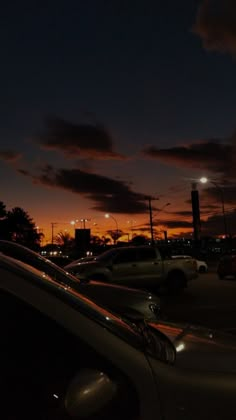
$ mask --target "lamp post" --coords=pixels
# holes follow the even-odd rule
[[[225,204],[224,193],[224,189],[214,181],[210,180],[207,179],[209,178],[203,177],[199,179],[202,184],[205,184],[209,182],[213,185],[215,186],[215,187],[220,193],[221,200],[222,212],[224,226],[224,230],[225,238],[227,238],[228,234],[227,223],[225,211]]]
[[[92,219],[90,219],[84,218],[80,219],[82,225],[83,223],[83,229],[87,228],[86,227],[86,222],[90,221]]]
[[[107,213],[106,215],[105,213],[105,218],[109,219],[107,218],[109,218],[113,219],[114,223],[115,221],[117,238],[114,242],[116,243],[117,240],[119,235],[118,224],[117,220],[112,215]]]
[[[162,208],[156,209],[158,210],[158,214],[162,211],[168,206],[172,204],[169,202],[166,203],[166,204],[161,207]],[[167,240],[167,231],[164,231],[165,239],[166,242]],[[156,221],[154,220],[155,225],[157,225],[157,219]],[[157,213],[153,216],[156,217],[157,217]]]
[[[158,214],[157,213],[153,216],[156,217],[158,217],[156,216],[162,211],[168,206],[172,204],[169,202],[166,203],[166,204],[161,207],[162,208],[156,209],[158,210]]]
[[[131,236],[131,242],[133,238],[133,226],[136,222],[137,221],[130,219],[132,220],[128,220],[127,223],[130,224]]]

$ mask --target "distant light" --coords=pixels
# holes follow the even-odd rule
[[[106,315],[106,320],[109,321],[111,319],[107,316]]]
[[[200,180],[200,182],[204,184],[208,182],[208,179],[205,177],[201,177]]]
[[[111,216],[108,214],[109,213],[105,214],[105,216],[103,217],[108,218]]]
[[[183,350],[184,350],[185,346],[182,342],[181,344],[180,344],[176,347],[176,351],[179,352]]]
[[[57,399],[59,399],[59,396],[57,394],[53,394],[53,397]]]

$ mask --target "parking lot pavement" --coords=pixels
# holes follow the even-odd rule
[[[198,278],[190,282],[188,288],[183,291],[180,295],[174,296],[161,296],[162,312],[171,320],[197,324],[206,326],[211,328],[230,329],[235,329],[236,334],[236,279],[231,279],[219,280],[215,272],[211,272],[199,275]]]

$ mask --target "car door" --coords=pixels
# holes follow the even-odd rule
[[[117,283],[124,285],[128,285],[132,286],[138,285],[137,278],[138,274],[137,261],[137,252],[135,248],[125,249],[121,249],[113,259],[111,268],[112,272],[112,282]]]
[[[140,283],[143,287],[154,286],[160,282],[162,278],[162,260],[160,255],[156,249],[152,247],[137,247],[137,264],[138,278]]]
[[[136,393],[132,385],[123,374],[111,362],[100,355],[97,351],[82,340],[72,334],[59,324],[30,305],[8,292],[0,291],[0,319],[1,335],[0,358],[0,408],[1,418],[5,420],[16,420],[20,419],[29,420],[66,420],[74,418],[65,407],[66,395],[71,383],[73,383],[73,378],[84,369],[89,369],[98,372],[103,372],[117,384],[118,389],[117,398],[113,400],[102,413],[98,413],[85,418],[89,420],[119,420],[125,412],[130,420],[138,419],[139,406]]]

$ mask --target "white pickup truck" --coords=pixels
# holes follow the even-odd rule
[[[103,253],[91,260],[85,261],[78,260],[71,263],[64,267],[65,270],[77,276],[82,280],[96,280],[125,285],[137,288],[144,288],[165,286],[169,291],[176,291],[187,286],[188,282],[198,276],[196,262],[193,258],[187,259],[179,259],[163,258],[158,248],[149,246],[131,246],[127,247],[113,248]]]

